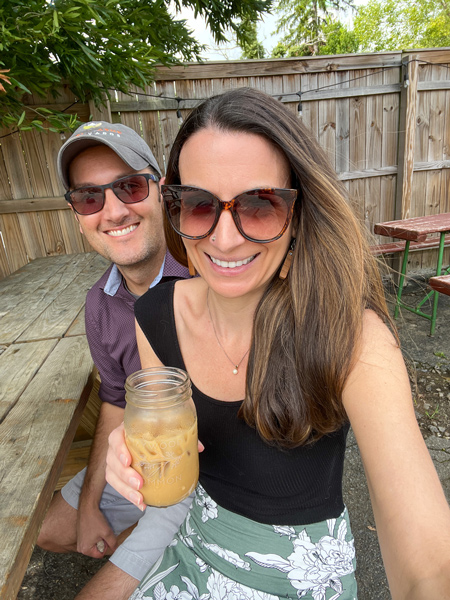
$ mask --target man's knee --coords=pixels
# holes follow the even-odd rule
[[[127,600],[138,585],[139,581],[126,573],[109,561],[96,574],[81,591],[74,600]]]
[[[61,553],[76,551],[76,533],[77,511],[65,501],[59,490],[54,496],[44,520],[37,540],[37,545],[43,549]]]

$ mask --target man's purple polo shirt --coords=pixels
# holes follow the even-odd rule
[[[99,393],[101,400],[125,408],[125,394],[124,385],[127,376],[141,368],[136,342],[134,310],[135,297],[126,289],[122,276],[115,265],[111,265],[105,273],[87,293],[85,318],[86,324],[86,332],[93,360],[100,374],[101,382]],[[167,253],[159,274],[149,287],[152,287],[168,277],[178,277],[185,278],[189,277],[188,270],[175,261],[171,255]]]

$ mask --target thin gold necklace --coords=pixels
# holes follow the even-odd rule
[[[249,352],[250,348],[247,350],[239,362],[236,365],[234,362],[229,356],[224,348],[221,343],[216,331],[212,317],[209,305],[209,289],[208,287],[207,298],[207,306],[210,319],[215,336],[218,343],[223,352],[230,362],[234,367],[233,372],[234,376],[238,374],[238,370],[241,364]]]

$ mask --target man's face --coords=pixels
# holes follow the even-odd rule
[[[104,257],[120,266],[131,266],[154,260],[162,260],[165,246],[161,205],[159,201],[159,188],[157,183],[149,180],[149,196],[141,202],[133,204],[125,204],[119,200],[111,189],[105,190],[105,203],[102,210],[92,215],[76,215],[82,232],[93,248]],[[103,185],[135,172],[107,146],[100,145],[89,148],[77,155],[70,165],[69,170],[71,189],[92,185]],[[149,168],[139,172],[150,172]]]

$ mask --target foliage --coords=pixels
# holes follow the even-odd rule
[[[243,51],[240,59],[260,59],[265,58],[265,50],[263,44],[258,41],[257,32],[257,22],[247,17],[242,19],[242,29],[246,34],[246,38],[239,44]]]
[[[336,20],[332,19],[323,27],[323,32],[326,42],[319,47],[319,55],[331,55],[357,53],[359,49],[359,40],[354,31],[350,30],[343,24]]]
[[[90,99],[98,106],[104,102],[104,94],[109,95],[108,88],[126,92],[131,85],[143,86],[151,83],[157,63],[168,66],[199,58],[202,49],[187,26],[185,20],[177,19],[168,11],[172,5],[177,12],[184,7],[193,8],[196,16],[203,16],[217,43],[223,41],[227,30],[231,29],[240,41],[246,40],[247,30],[241,23],[244,18],[256,19],[264,11],[270,8],[271,0],[173,0],[61,0],[0,0],[0,119],[0,126],[57,130],[76,127],[77,118],[48,108],[37,108],[35,117],[28,118],[29,111],[25,111],[24,94],[32,94],[44,104],[46,96],[56,98],[64,83],[82,103]]]
[[[318,55],[320,46],[328,43],[325,35],[326,29],[333,21],[333,10],[338,12],[353,6],[349,0],[278,0],[275,11],[280,15],[275,33],[286,32],[280,43],[275,47],[272,56],[277,56],[285,52],[287,56],[298,55]]]
[[[412,2],[408,0],[370,0],[367,4],[360,7],[354,21],[354,31],[360,42],[360,51],[404,50],[408,49],[450,46],[450,0],[416,0]]]
[[[274,58],[278,58],[300,56],[310,56],[314,54],[319,55],[331,55],[355,53],[359,51],[359,41],[355,33],[337,20],[331,18],[328,23],[324,23],[322,31],[324,40],[319,42],[316,48],[308,44],[294,44],[288,45],[280,41],[273,49],[271,56]]]

